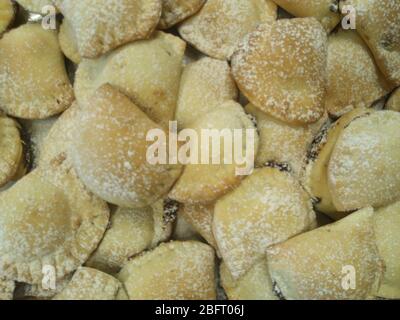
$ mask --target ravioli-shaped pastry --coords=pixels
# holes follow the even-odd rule
[[[131,258],[157,245],[161,241],[167,240],[171,234],[172,229],[170,224],[165,221],[164,212],[163,199],[161,205],[139,209],[128,209],[120,208],[111,216],[110,226],[98,248],[85,265],[112,274],[119,272],[123,265]],[[161,230],[162,237],[159,236]]]
[[[158,28],[163,29],[167,29],[175,25],[193,15],[201,9],[204,4],[206,0],[162,0],[162,13]]]
[[[212,246],[217,249],[217,245],[213,234],[212,227],[213,220],[214,216],[214,211],[215,203],[210,204],[188,205],[183,205],[179,213],[183,215],[185,218],[202,237]]]
[[[398,202],[378,210],[374,216],[375,224],[376,242],[381,256],[385,264],[385,272],[377,296],[389,299],[400,299],[400,258],[399,254],[400,250],[400,202]]]
[[[13,300],[13,298],[15,287],[15,282],[13,281],[5,280],[0,278],[0,301],[11,300]]]
[[[195,15],[182,23],[179,28],[179,32],[182,37],[203,53],[217,59],[225,60],[229,60],[239,42],[250,32],[251,32],[261,23],[270,23],[276,20],[277,14],[277,6],[271,0],[208,0],[199,12]]]
[[[386,107],[388,110],[399,111],[400,111],[400,88],[398,88],[398,89],[394,91],[387,103]]]
[[[322,25],[323,25],[327,32],[329,32],[337,26],[340,21],[339,6],[337,0],[310,0],[306,1],[290,0],[274,0],[275,3],[284,9],[288,12],[297,17],[305,18],[308,17],[314,17],[319,20]]]
[[[74,99],[73,90],[67,75],[63,56],[60,50],[56,33],[51,30],[44,30],[40,24],[27,24],[6,33],[0,41],[0,107],[7,113],[18,118],[31,119],[43,119],[57,114],[68,108]]]
[[[356,10],[356,23],[357,31],[368,45],[372,52],[379,67],[385,76],[395,85],[400,85],[400,2],[397,0],[372,0],[368,1],[362,0],[347,0],[339,2],[341,6],[350,5]]]
[[[390,92],[391,86],[386,80],[375,63],[374,59],[368,47],[356,31],[350,30],[340,30],[339,32],[331,35],[328,40],[328,84],[326,100],[326,107],[329,113],[337,116],[341,114],[350,107],[353,108],[364,107],[369,108],[375,102]]]
[[[58,164],[35,170],[15,184],[12,188],[0,194],[0,277],[30,284],[38,284],[42,282],[45,268],[54,268],[56,279],[61,279],[84,263],[100,242],[107,227],[109,219],[109,212],[106,204],[89,193],[80,182],[74,172]]]
[[[0,3],[0,34],[2,34],[7,28],[11,23],[14,18],[15,14],[15,8],[13,2],[10,0],[2,0]]]
[[[260,136],[260,145],[256,160],[256,165],[262,167],[269,163],[288,164],[290,169],[296,176],[300,176],[301,170],[305,161],[308,149],[316,134],[326,121],[328,121],[327,117],[322,117],[317,123],[306,126],[298,126],[285,123],[272,117],[250,104],[246,106],[246,111],[253,115],[257,121],[257,126]]]
[[[157,26],[161,15],[161,0],[88,0],[84,1],[76,0],[63,0],[58,2],[58,6],[65,19],[69,24],[73,31],[73,38],[75,39],[79,54],[83,57],[88,58],[96,58],[122,45],[136,40],[148,38]]]
[[[53,300],[66,300],[70,301],[75,300],[118,300],[118,297],[124,289],[121,283],[116,278],[95,269],[81,267],[77,270],[68,284],[63,290],[62,292],[55,296]],[[123,291],[121,295],[124,295]]]
[[[241,105],[233,101],[228,101],[212,112],[208,113],[190,126],[198,138],[198,145],[200,146],[195,164],[191,161],[184,169],[182,175],[169,194],[170,198],[181,203],[192,204],[212,203],[225,194],[229,192],[239,185],[245,174],[249,175],[254,167],[254,158],[257,153],[258,147],[258,136],[254,125],[250,118],[246,115]],[[211,139],[204,132],[205,129],[214,130],[219,134]],[[240,141],[234,138],[234,130],[241,130]],[[238,159],[235,155],[239,152],[243,159]],[[233,139],[224,138],[230,135]],[[208,150],[201,147],[208,146]],[[192,149],[189,154],[192,156]],[[212,140],[212,145],[208,144]],[[220,142],[219,146],[216,141]],[[240,175],[240,171],[244,172]]]
[[[75,91],[78,102],[92,95],[97,88],[106,83],[113,85],[125,94],[153,120],[168,127],[168,121],[172,120],[175,112],[182,69],[182,61],[186,44],[180,38],[158,31],[150,40],[134,42],[114,51],[110,54],[96,60],[83,60],[77,71],[75,83]]]
[[[351,215],[333,225],[329,225],[301,235],[268,249],[267,258],[269,268],[276,292],[288,300],[326,300],[363,299],[372,298],[376,293],[384,268],[376,244],[373,223],[373,217],[374,213],[372,208],[368,208]]]
[[[285,122],[295,124],[304,124],[313,123],[320,119],[324,113],[324,103],[326,88],[327,38],[326,33],[321,24],[314,18],[281,19],[273,23],[268,23],[260,25],[257,30],[251,33],[243,40],[232,58],[232,72],[241,92],[245,95],[254,106],[274,117]]]
[[[242,182],[238,188],[218,201],[215,207],[213,227],[214,235],[224,262],[235,280],[246,274],[263,255],[268,247],[286,240],[296,235],[312,229],[316,224],[316,217],[312,207],[311,200],[308,195],[291,175],[274,168],[256,169],[253,174]]]
[[[18,125],[15,120],[9,118],[5,116],[0,113],[0,187],[3,186],[11,180],[12,180],[17,173],[20,166],[23,165],[23,148]]]
[[[60,0],[53,0],[55,1],[49,0],[16,0],[24,9],[30,12],[39,13],[43,13],[43,8],[54,4],[52,3]]]
[[[369,206],[378,207],[383,206],[400,199],[400,113],[392,111],[378,111],[367,116],[356,119],[343,131],[336,144],[329,162],[328,171],[328,183],[334,205],[338,211],[351,211]]]
[[[236,100],[238,96],[238,91],[232,76],[229,65],[226,61],[222,61],[206,57],[189,64],[185,67],[182,75],[178,100],[176,114],[176,119],[180,128],[187,128],[202,116],[212,111],[217,107],[221,106],[222,102],[230,100]]]
[[[158,125],[151,120],[127,97],[109,85],[104,85],[97,90],[93,96],[80,104],[80,112],[77,120],[71,147],[71,155],[75,169],[84,183],[92,192],[108,202],[122,207],[135,208],[141,208],[152,204],[167,194],[181,173],[181,165],[159,164],[153,164],[149,155],[149,149],[154,143],[148,140],[148,135],[151,130],[164,133],[167,138],[167,133]]]
[[[137,257],[128,263],[118,275],[119,280],[123,283],[130,300],[216,300],[215,273],[215,259],[213,249],[207,245],[199,242],[189,242],[171,242],[167,244],[162,244],[154,250]]]
[[[220,269],[221,282],[229,300],[278,300],[278,297],[274,294],[272,281],[270,277],[267,262],[265,258],[263,258],[252,267],[248,273],[238,280],[235,280],[231,275],[228,269],[224,263],[221,264]]]
[[[81,63],[82,58],[78,50],[78,49],[74,35],[73,30],[68,20],[64,19],[62,23],[61,24],[58,35],[58,39],[59,41],[60,47],[65,56],[74,63],[77,64]]]

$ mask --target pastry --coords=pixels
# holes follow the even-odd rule
[[[274,168],[255,169],[253,174],[243,181],[237,189],[217,201],[214,214],[213,230],[222,258],[234,279],[238,279],[247,273],[252,267],[263,255],[268,247],[274,244],[282,242],[300,233],[308,231],[316,226],[316,219],[309,196],[302,188],[296,179],[289,174]]]
[[[173,26],[186,19],[194,14],[199,11],[206,1],[207,0],[162,0],[162,13],[160,21],[158,27],[161,29],[167,29]]]
[[[75,85],[75,94],[79,102],[90,96],[103,84],[109,83],[123,92],[155,122],[168,126],[168,121],[173,119],[177,101],[182,68],[182,61],[185,49],[185,43],[180,39],[172,35],[161,32],[157,32],[150,40],[134,42],[114,51],[108,55],[95,60],[86,59],[81,62],[76,74]]]
[[[374,213],[372,208],[368,208],[351,215],[332,225],[326,226],[301,235],[268,249],[267,254],[267,260],[275,291],[284,298],[288,300],[328,300],[363,299],[372,298],[376,293],[384,268],[376,244],[373,223],[373,217]]]
[[[215,300],[216,296],[215,279],[215,270],[214,253],[211,247],[202,243],[188,241],[190,242],[171,242],[167,244],[162,244],[155,249],[131,260],[122,270],[117,277],[123,284],[128,294],[130,300]]]
[[[75,64],[79,64],[82,60],[82,58],[78,50],[78,49],[74,35],[73,30],[68,20],[63,20],[63,22],[61,23],[58,35],[58,39],[59,41],[60,47],[65,56]]]
[[[326,70],[327,56],[327,36],[321,24],[314,18],[281,19],[273,23],[267,23],[259,25],[256,30],[245,37],[232,57],[232,73],[241,91],[251,103],[262,111],[282,121],[293,124],[307,124],[316,122],[323,116],[327,74]]]
[[[13,2],[10,0],[3,0],[0,4],[0,35],[6,30],[11,23],[14,18],[15,14],[15,8]]]
[[[276,20],[277,12],[277,7],[272,1],[268,0],[208,0],[199,12],[195,15],[182,23],[179,27],[179,32],[183,39],[190,43],[199,50],[210,57],[223,60],[229,60],[235,49],[235,48],[245,35],[252,31],[261,23],[270,23]]]
[[[13,281],[5,280],[0,278],[0,301],[9,300],[13,300],[13,298],[15,287],[15,282]]]
[[[44,119],[60,113],[70,106],[74,98],[73,91],[65,69],[64,60],[57,39],[56,33],[51,30],[44,30],[40,24],[26,24],[5,34],[0,40],[0,107],[8,114],[15,117],[27,119]]]
[[[43,8],[50,5],[53,5],[53,1],[54,2],[56,1],[48,0],[16,0],[24,9],[30,12],[38,13],[42,13]]]
[[[187,221],[188,219],[182,214],[178,214],[175,223],[173,232],[172,237],[173,240],[184,241],[203,241],[203,239],[200,234],[196,231],[192,225],[192,224]]]

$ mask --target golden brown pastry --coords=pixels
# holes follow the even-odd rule
[[[8,190],[0,194],[0,276],[10,280],[32,284],[41,284],[44,275],[43,271],[45,267],[54,268],[54,275],[56,279],[61,279],[84,263],[96,248],[103,236],[109,221],[109,212],[106,204],[89,193],[78,179],[73,171],[58,163],[44,168],[39,168],[23,178]]]
[[[83,60],[77,71],[75,83],[75,93],[79,103],[89,97],[102,85],[108,83],[116,87],[124,93],[154,121],[168,127],[168,121],[173,119],[177,101],[182,68],[182,61],[186,44],[179,38],[163,32],[156,32],[150,40],[134,42],[114,51],[108,55],[95,60]]]
[[[204,4],[206,0],[162,0],[162,13],[160,21],[158,27],[161,29],[167,29],[173,26],[186,19],[194,14],[199,11]]]
[[[58,6],[65,19],[73,31],[73,38],[76,42],[79,54],[83,57],[88,58],[96,58],[122,45],[136,40],[148,38],[156,27],[159,21],[161,14],[161,0],[138,0],[134,1],[128,0],[88,0],[84,1],[76,0],[62,0],[58,2]]]
[[[291,124],[306,124],[313,123],[320,119],[324,113],[324,103],[326,87],[327,37],[322,25],[314,18],[281,19],[273,23],[266,23],[259,26],[242,41],[232,58],[232,73],[241,91],[250,101],[256,107],[274,117]]]
[[[220,267],[221,283],[230,301],[231,300],[278,300],[278,297],[274,294],[272,281],[270,277],[267,262],[265,258],[263,258],[252,267],[248,273],[238,280],[235,280],[231,275],[228,269],[223,262]]]
[[[338,1],[334,0],[309,0],[305,1],[291,0],[274,0],[274,2],[287,11],[293,15],[297,17],[314,17],[319,20],[322,25],[323,25],[327,32],[329,32],[337,26],[340,21],[340,18]]]
[[[222,61],[206,57],[189,64],[185,67],[182,75],[176,113],[176,118],[179,128],[187,128],[202,116],[212,111],[222,105],[222,102],[230,100],[236,100],[238,96],[238,91],[232,76],[229,65],[226,61]]]
[[[300,233],[308,231],[316,226],[315,214],[313,210],[310,197],[302,188],[296,179],[289,174],[274,168],[255,169],[253,174],[242,182],[238,188],[218,201],[215,207],[213,227],[213,232],[223,259],[234,279],[238,279],[247,273],[251,268],[263,255],[269,246],[286,240]]]
[[[0,107],[8,114],[16,117],[28,119],[41,119],[50,117],[63,111],[70,106],[74,98],[73,91],[65,69],[64,59],[58,44],[56,32],[43,29],[40,24],[26,24],[5,34],[0,41]]]
[[[127,97],[116,89],[109,85],[104,85],[97,90],[92,97],[80,103],[80,109],[78,118],[75,124],[71,153],[73,164],[79,176],[87,187],[95,194],[110,203],[124,207],[135,208],[140,208],[150,205],[166,195],[181,174],[181,165],[153,164],[148,160],[148,149],[153,143],[147,140],[148,131],[156,129],[167,134],[162,128],[151,120]]]
[[[182,23],[179,28],[179,32],[183,39],[190,43],[203,53],[217,59],[225,60],[229,60],[237,45],[245,35],[252,31],[261,23],[270,23],[276,20],[277,12],[277,7],[272,1],[268,0],[208,0],[199,12],[195,15]]]
[[[390,299],[400,299],[400,258],[399,254],[400,248],[400,201],[378,210],[375,214],[374,219],[375,227],[376,241],[380,254],[385,264],[385,271],[377,296],[380,297]]]
[[[53,300],[118,300],[118,297],[124,289],[121,283],[116,278],[95,269],[81,267],[77,270],[68,284],[62,291],[53,298]],[[122,295],[126,295],[123,292]]]
[[[283,243],[272,247],[267,252],[267,259],[270,272],[274,285],[275,291],[287,300],[329,300],[364,299],[373,297],[378,287],[384,268],[383,262],[381,261],[376,243],[373,225],[373,217],[374,213],[372,208],[368,208],[351,215],[336,223],[298,236]]]
[[[10,0],[2,0],[0,3],[0,35],[4,32],[11,23],[14,18],[15,14],[15,8],[13,2]]]
[[[400,2],[397,0],[344,0],[340,2],[340,6],[350,5],[355,9],[356,15],[356,23],[357,31],[368,45],[372,52],[379,67],[385,76],[395,85],[400,85]]]
[[[328,84],[326,100],[326,107],[329,113],[333,115],[341,115],[345,109],[362,107],[369,108],[376,101],[390,92],[391,86],[386,80],[376,65],[373,57],[368,47],[355,30],[340,30],[339,32],[331,35],[328,39]]]
[[[400,89],[398,88],[393,92],[388,101],[386,106],[388,110],[399,111],[400,111]]]
[[[199,242],[192,242],[171,242],[167,244],[162,244],[154,250],[135,258],[126,265],[118,276],[119,280],[123,283],[130,300],[213,300],[216,298],[215,277],[215,269],[214,252],[212,248]]]

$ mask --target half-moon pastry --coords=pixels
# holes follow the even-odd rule
[[[0,4],[0,35],[4,32],[11,23],[14,18],[15,14],[15,8],[13,2],[10,0],[2,0]]]
[[[162,0],[162,13],[160,21],[158,27],[161,29],[167,29],[175,25],[193,15],[201,9],[204,4],[206,0]]]
[[[314,18],[280,19],[273,23],[267,23],[259,25],[256,30],[245,37],[232,57],[232,73],[241,91],[254,106],[274,117],[285,122],[295,124],[306,124],[313,123],[320,119],[324,113],[324,102],[326,90],[327,38],[326,33],[321,24]]]

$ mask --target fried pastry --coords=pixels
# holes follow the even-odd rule
[[[94,269],[81,267],[76,271],[68,285],[58,294],[52,299],[55,300],[118,300],[118,297],[124,289],[121,283],[115,278],[110,275]],[[126,295],[123,292],[122,295]]]
[[[80,102],[94,93],[97,88],[106,83],[113,85],[125,94],[155,122],[168,126],[168,121],[173,119],[176,107],[182,68],[182,61],[185,49],[185,42],[175,36],[158,31],[150,40],[134,42],[114,51],[110,54],[95,60],[83,60],[77,71],[75,83],[75,92],[78,102]]]
[[[224,60],[229,60],[235,49],[235,48],[245,35],[252,31],[261,23],[270,23],[276,20],[277,14],[277,7],[272,1],[268,0],[208,0],[199,12],[195,15],[182,23],[179,27],[179,32],[182,37],[203,53],[214,58]]]
[[[15,14],[15,8],[13,2],[10,0],[2,0],[0,4],[0,35],[6,30],[11,23],[14,18]]]
[[[60,47],[65,56],[75,64],[79,64],[82,60],[82,58],[78,50],[78,49],[74,35],[73,30],[68,20],[63,20],[60,27],[58,35],[58,39],[59,41]]]
[[[394,91],[387,103],[386,107],[388,110],[399,111],[400,111],[400,90],[398,87],[398,89]]]
[[[141,39],[145,39],[149,37],[158,24],[161,14],[161,0],[138,0],[134,1],[128,0],[88,0],[84,1],[76,0],[62,0],[58,2],[58,6],[65,19],[73,31],[73,39],[75,39],[80,56],[87,58],[96,58],[126,43]]]
[[[162,128],[151,120],[127,97],[108,84],[99,88],[92,97],[80,103],[80,110],[71,144],[71,158],[79,176],[87,187],[95,194],[106,201],[119,206],[131,208],[140,208],[148,206],[166,195],[181,174],[181,165],[153,164],[149,161],[148,150],[152,143],[147,140],[147,135],[150,130],[160,131],[168,135]]]
[[[47,118],[60,113],[70,106],[74,98],[73,91],[65,69],[64,59],[59,47],[56,33],[50,30],[43,29],[40,24],[26,24],[5,34],[0,41],[0,107],[8,114],[19,118],[30,119],[40,119]]]
[[[15,287],[15,282],[13,281],[5,280],[0,278],[0,301],[11,300],[13,300],[13,298]]]
[[[268,267],[266,259],[264,257],[252,267],[248,273],[238,280],[235,280],[231,275],[228,268],[223,262],[220,267],[221,283],[230,301],[231,300],[278,300],[278,297],[274,294],[272,281],[269,275]]]
[[[352,30],[340,31],[328,37],[328,84],[326,100],[326,107],[329,113],[336,116],[341,114],[350,107],[355,108],[362,107],[369,108],[375,102],[390,92],[392,88],[376,65],[373,57],[369,49],[357,32]]]
[[[182,75],[176,113],[176,118],[179,128],[187,128],[202,116],[212,111],[216,108],[222,105],[223,101],[233,100],[237,100],[238,96],[238,91],[232,76],[229,65],[226,61],[222,61],[206,57],[189,64],[185,67]]]
[[[130,209],[118,208],[116,212],[111,216],[110,226],[98,248],[86,264],[86,266],[94,268],[110,274],[117,273],[129,259],[141,253],[146,250],[158,245],[160,241],[164,241],[168,239],[172,231],[171,224],[164,220],[164,207],[161,203],[161,206],[155,205],[140,209]]]
[[[212,248],[202,243],[188,241],[190,242],[171,242],[167,244],[162,244],[152,251],[145,253],[129,262],[118,275],[119,280],[123,283],[130,300],[213,300],[216,298],[214,253]]]
[[[339,7],[338,0],[311,0],[306,1],[290,0],[274,0],[275,3],[284,9],[288,12],[297,17],[305,18],[306,17],[314,17],[319,20],[326,30],[328,32],[332,31],[339,23],[340,21]]]
[[[326,70],[327,56],[327,36],[321,24],[314,18],[281,19],[273,23],[266,23],[259,26],[242,41],[232,58],[232,73],[241,91],[251,103],[262,111],[282,121],[293,124],[307,124],[316,122],[323,116],[327,74]]]
[[[308,195],[291,175],[274,168],[255,169],[253,174],[242,182],[238,188],[218,201],[215,208],[213,227],[213,232],[223,259],[234,279],[238,279],[247,273],[251,268],[263,255],[267,247],[286,240],[300,233],[308,231],[316,226],[316,217],[312,207],[311,200]]]
[[[55,165],[35,170],[15,184],[12,188],[0,194],[0,276],[10,280],[32,284],[38,284],[42,282],[44,267],[54,268],[56,279],[61,279],[84,263],[96,248],[102,238],[108,224],[109,214],[106,204],[89,193],[80,182],[73,171],[64,167],[60,164]]]
[[[400,113],[392,111],[377,111],[353,121],[343,130],[335,146],[330,159],[328,169],[328,183],[334,205],[338,211],[351,211],[369,206],[378,207],[383,206],[400,199]]]
[[[44,7],[52,5],[54,4],[52,3],[57,1],[47,0],[16,0],[24,9],[30,12],[38,13],[42,13]],[[60,0],[56,0],[58,1]]]
[[[400,259],[399,255],[400,245],[400,202],[397,202],[377,211],[374,217],[376,240],[379,252],[385,264],[385,271],[377,296],[389,299],[400,299]]]
[[[239,185],[244,175],[238,175],[237,169],[245,169],[229,152],[229,147],[223,145],[226,143],[220,143],[219,148],[219,155],[214,154],[209,150],[200,150],[199,155],[198,164],[189,163],[183,170],[183,174],[174,186],[169,195],[170,198],[181,203],[192,204],[212,203],[223,195],[229,192]],[[199,138],[199,146],[206,145],[205,140],[211,140],[202,134],[202,129],[221,130],[226,130],[233,135],[234,130],[240,129],[244,131],[251,130],[254,135],[254,139],[246,139],[251,137],[247,132],[243,134],[242,145],[234,143],[234,140],[227,142],[232,146],[231,151],[233,154],[236,146],[241,146],[242,151],[241,154],[244,155],[249,151],[255,155],[257,154],[258,146],[258,137],[255,131],[255,127],[252,121],[245,113],[241,105],[233,101],[224,102],[224,103],[214,111],[207,114],[191,125],[191,129],[195,130]],[[201,160],[205,154],[208,158],[208,164],[204,164]],[[227,164],[224,160],[231,156],[232,160],[232,164]],[[219,141],[226,142],[226,140],[218,138]],[[218,164],[212,164],[218,159]],[[215,159],[214,155],[219,157]]]
[[[175,25],[193,15],[201,9],[204,4],[206,0],[162,0],[162,13],[160,21],[158,27],[161,29],[167,29]]]
[[[23,148],[22,141],[20,136],[19,127],[15,120],[12,119],[5,116],[0,113],[0,188],[6,184],[13,179],[21,165],[23,166]]]
[[[301,235],[268,249],[267,254],[267,259],[270,272],[274,285],[275,290],[287,300],[328,300],[361,299],[372,298],[376,292],[384,269],[376,244],[373,223],[373,217],[374,213],[372,208],[368,208],[351,215],[336,223]]]
[[[372,0],[368,1],[362,0],[345,0],[340,2],[340,6],[350,5],[355,9],[356,15],[357,31],[368,45],[372,52],[379,67],[385,76],[395,85],[400,85],[400,2],[397,0]]]

